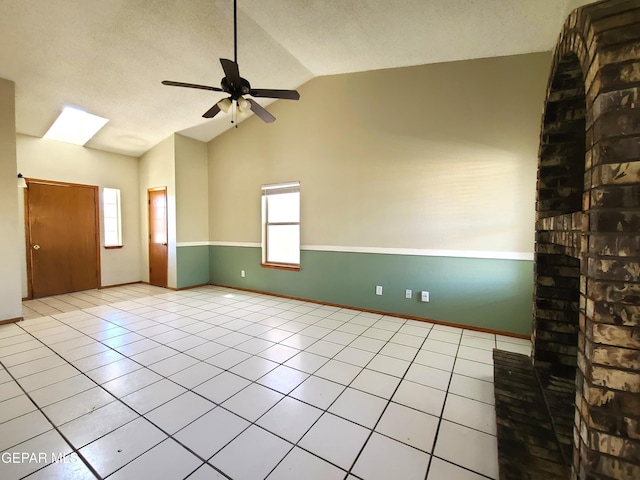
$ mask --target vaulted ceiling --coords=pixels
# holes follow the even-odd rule
[[[16,124],[18,133],[41,137],[66,104],[111,120],[86,146],[137,157],[174,132],[207,142],[232,126],[226,114],[208,121],[200,116],[224,95],[216,92],[162,86],[164,79],[218,86],[223,73],[218,58],[233,58],[233,0],[0,0],[0,76],[16,83]],[[571,9],[591,0],[238,0],[238,61],[242,75],[258,88],[296,88],[316,76],[552,50],[564,19]]]

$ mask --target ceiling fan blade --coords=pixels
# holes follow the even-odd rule
[[[205,118],[212,118],[216,116],[221,110],[217,103],[216,103],[206,112],[202,115]]]
[[[237,63],[231,60],[221,58],[220,61],[225,74],[225,76],[230,84],[236,86],[241,86],[241,78],[239,72],[239,68]]]
[[[270,123],[276,120],[274,116],[263,107],[255,101],[251,99],[247,99],[251,105],[250,109],[259,117],[266,123]]]
[[[249,93],[255,97],[261,97],[283,99],[295,100],[299,100],[300,94],[295,90],[289,90],[267,89],[251,89]]]
[[[220,88],[210,86],[195,84],[179,82],[165,80],[161,82],[163,85],[172,86],[192,88],[205,90],[216,91],[224,91]]]

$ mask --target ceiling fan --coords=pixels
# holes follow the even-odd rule
[[[236,0],[234,0],[234,61],[222,58],[220,60],[225,75],[221,81],[221,88],[203,85],[164,80],[160,83],[165,85],[198,89],[228,93],[229,97],[220,100],[201,116],[205,118],[213,118],[221,111],[227,113],[235,101],[238,111],[241,115],[249,109],[265,122],[270,123],[276,120],[274,116],[254,100],[245,96],[297,100],[301,97],[296,90],[260,89],[252,88],[249,82],[240,76],[237,60],[237,13]]]

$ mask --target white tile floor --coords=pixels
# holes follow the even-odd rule
[[[528,354],[531,345],[525,340],[216,287],[204,287],[177,292],[137,285],[25,302],[25,321],[0,327],[0,479],[61,479],[159,479],[365,479],[478,480],[498,477],[491,349],[497,347]]]

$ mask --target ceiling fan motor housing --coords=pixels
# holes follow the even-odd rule
[[[250,83],[244,78],[240,78],[240,85],[236,85],[229,82],[228,78],[226,76],[221,79],[221,86],[224,92],[230,93],[232,99],[236,100],[242,95],[249,94],[251,89]]]

